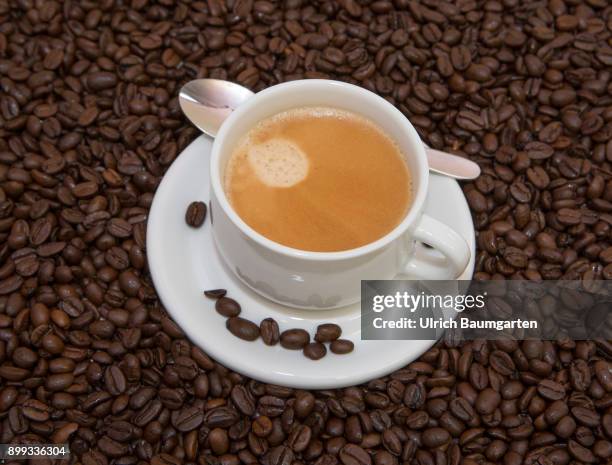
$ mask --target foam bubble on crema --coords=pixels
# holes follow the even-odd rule
[[[262,182],[271,187],[280,187],[285,188],[293,186],[306,178],[309,168],[309,162],[305,153],[294,143],[289,140],[281,138],[271,138],[259,144],[249,146],[247,150],[247,158],[251,167],[257,176]]]

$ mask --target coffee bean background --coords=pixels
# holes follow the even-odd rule
[[[477,341],[457,346],[451,340],[437,345],[409,366],[359,387],[309,392],[262,384],[225,369],[191,344],[162,308],[148,275],[145,253],[146,216],[156,187],[166,168],[198,133],[182,118],[176,97],[182,83],[200,76],[234,80],[254,90],[295,78],[335,78],[359,84],[382,95],[408,115],[427,144],[467,156],[481,164],[483,176],[464,187],[478,234],[477,278],[576,279],[586,281],[612,278],[612,8],[606,0],[461,0],[223,1],[127,0],[0,0],[0,442],[70,443],[73,463],[88,465],[178,464],[351,465],[536,464],[609,463],[612,452],[612,345],[610,341]]]

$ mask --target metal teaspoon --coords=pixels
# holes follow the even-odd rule
[[[243,102],[255,94],[252,91],[238,84],[229,81],[213,79],[197,79],[189,82],[181,88],[179,95],[179,103],[183,112],[191,122],[203,132],[214,138],[224,120]],[[426,147],[426,152],[430,171],[438,173],[459,180],[469,180],[477,178],[480,174],[480,167],[475,163],[462,157]]]

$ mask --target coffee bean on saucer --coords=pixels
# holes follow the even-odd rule
[[[338,354],[346,354],[352,352],[354,349],[354,344],[352,341],[344,339],[339,339],[334,341],[330,345],[330,349],[333,353]]]
[[[280,332],[278,323],[272,318],[267,318],[262,320],[260,324],[260,334],[262,339],[265,344],[270,346],[275,345],[279,342],[280,336]]]
[[[228,297],[221,297],[216,301],[215,306],[216,311],[220,314],[224,316],[229,318],[238,316],[241,312],[241,307],[239,303],[233,299]]]
[[[330,323],[326,323],[318,326],[314,339],[318,342],[324,343],[331,342],[337,339],[341,336],[342,331],[341,327],[335,324]]]
[[[235,336],[241,339],[248,341],[252,341],[256,340],[259,336],[259,327],[254,323],[249,320],[239,317],[230,317],[226,322],[226,326],[229,331]]]
[[[186,223],[190,226],[196,228],[201,226],[205,220],[207,211],[207,207],[205,203],[200,201],[193,201],[188,207],[185,216]]]
[[[280,338],[280,342],[281,346],[287,349],[294,350],[299,350],[304,348],[310,341],[310,336],[308,332],[302,329],[293,328],[285,331],[281,333]]]
[[[218,299],[224,297],[227,293],[228,292],[224,289],[214,289],[210,290],[204,291],[204,295],[207,297],[214,299]]]
[[[327,351],[325,345],[319,342],[311,342],[305,346],[303,350],[303,354],[308,358],[314,360],[318,360],[322,358],[326,355]]]

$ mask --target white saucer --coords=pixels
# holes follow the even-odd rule
[[[158,294],[168,312],[192,340],[217,361],[238,372],[261,381],[294,387],[314,389],[335,388],[358,384],[387,374],[413,361],[434,344],[433,340],[411,341],[360,341],[360,308],[358,304],[334,310],[311,311],[294,309],[271,302],[255,293],[242,283],[224,264],[213,242],[209,217],[201,228],[195,229],[186,225],[184,216],[187,207],[193,200],[209,201],[209,157],[212,145],[212,139],[201,136],[186,148],[170,167],[157,190],[148,220],[147,251],[150,270]],[[292,328],[304,328],[313,335],[317,325],[323,322],[338,323],[343,329],[343,337],[355,342],[355,350],[346,356],[329,353],[319,361],[308,360],[300,351],[290,351],[277,346],[271,347],[264,345],[262,341],[246,342],[231,335],[225,327],[225,319],[214,310],[214,301],[203,296],[203,290],[225,287],[229,296],[240,302],[243,316],[257,323],[269,316],[277,320],[282,330]],[[468,205],[457,182],[447,177],[432,175],[425,210],[428,214],[448,224],[464,236],[471,248],[472,258],[461,279],[470,279],[473,274],[475,250],[474,231]],[[420,245],[416,253],[426,256],[435,252]]]

